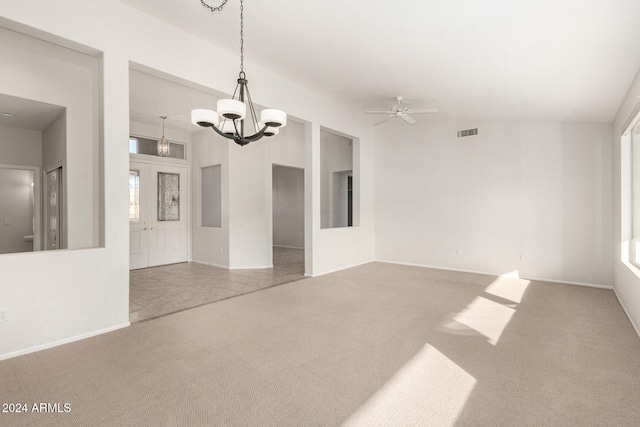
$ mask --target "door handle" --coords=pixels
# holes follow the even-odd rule
[[[147,227],[145,227],[144,226],[143,231],[146,231],[147,229]]]

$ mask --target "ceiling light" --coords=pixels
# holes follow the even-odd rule
[[[278,133],[278,128],[286,126],[287,115],[284,111],[273,109],[266,109],[261,112],[261,118],[259,122],[250,95],[246,75],[243,69],[244,63],[244,41],[243,0],[240,0],[240,71],[236,88],[231,99],[220,99],[217,104],[217,111],[202,109],[196,109],[191,111],[191,119],[193,124],[203,127],[209,127],[223,137],[231,139],[241,146],[260,139],[264,136],[272,136]],[[228,0],[223,0],[219,6],[214,7],[201,0],[201,4],[212,12],[220,12]],[[247,120],[253,128],[253,134],[247,134],[246,124]]]
[[[164,116],[159,116],[162,120],[162,135],[161,139],[158,140],[157,144],[157,148],[158,156],[165,157],[169,156],[169,142],[165,137],[164,127],[165,119],[168,117]]]
[[[2,116],[9,117],[15,117],[15,114],[14,114],[10,112],[4,112],[0,113]]]

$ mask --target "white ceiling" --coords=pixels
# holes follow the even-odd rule
[[[137,122],[159,127],[163,125],[160,116],[167,116],[165,123],[167,128],[172,128],[190,132],[197,131],[203,129],[191,124],[190,111],[195,108],[215,108],[216,103],[219,98],[212,95],[202,89],[198,90],[158,77],[136,70],[130,70],[130,103],[129,107],[131,120]]]
[[[0,126],[17,128],[27,130],[42,131],[57,117],[64,111],[64,107],[11,96],[4,94],[0,94]],[[9,117],[2,114],[6,112],[14,115]]]
[[[404,95],[414,108],[439,107],[441,118],[611,122],[633,78],[640,67],[640,0],[409,0],[383,1],[328,0],[316,1],[252,0],[245,2],[245,57],[249,63],[253,62],[325,94],[369,109],[390,106],[392,96]],[[230,0],[222,13],[211,14],[201,6],[200,0],[120,0],[125,3],[235,53],[239,52],[239,0]],[[245,69],[250,79],[250,64]],[[210,0],[211,5],[222,0]]]

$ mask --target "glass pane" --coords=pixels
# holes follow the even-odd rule
[[[171,142],[169,143],[170,147],[169,157],[179,159],[186,159],[185,150],[185,145]]]
[[[180,219],[179,198],[180,174],[166,173],[158,172],[158,221],[179,221]]]
[[[139,137],[130,137],[130,148],[129,152],[132,153],[143,154],[158,157],[158,140],[154,139]],[[185,146],[183,143],[169,142],[170,147],[168,157],[178,159],[186,159]],[[135,147],[135,151],[131,151],[134,149]]]
[[[140,221],[140,178],[139,171],[135,170],[130,170],[129,181],[129,220],[136,223]]]

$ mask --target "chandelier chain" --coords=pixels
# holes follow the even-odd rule
[[[212,6],[208,4],[203,0],[201,0],[201,5],[209,10],[211,13],[218,12],[222,11],[228,0],[222,0],[222,3],[218,6]]]
[[[240,42],[241,46],[240,53],[240,67],[241,73],[244,73],[243,69],[244,63],[244,33],[243,12],[243,0],[240,0]]]

